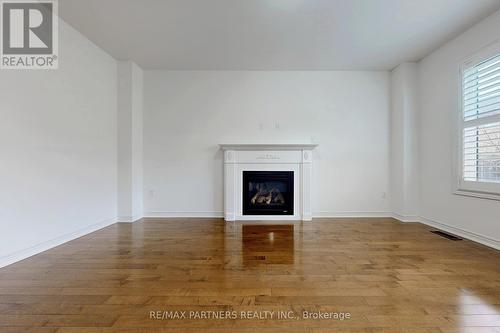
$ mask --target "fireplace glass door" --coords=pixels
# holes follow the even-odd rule
[[[293,207],[294,183],[293,171],[243,171],[243,215],[293,215]]]

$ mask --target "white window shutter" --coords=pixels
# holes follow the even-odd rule
[[[462,162],[462,176],[464,181],[483,182],[500,182],[500,54],[462,70],[462,109],[463,113]]]

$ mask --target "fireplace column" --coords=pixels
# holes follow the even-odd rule
[[[303,150],[302,153],[301,174],[302,189],[301,193],[302,209],[301,213],[303,221],[312,221],[312,204],[311,200],[312,192],[311,194],[312,174],[312,150]]]
[[[225,150],[224,153],[224,215],[225,221],[236,221],[236,213],[237,207],[236,198],[238,197],[236,194],[237,170],[237,166],[235,160],[235,151],[231,150]]]

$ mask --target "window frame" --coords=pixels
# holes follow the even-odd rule
[[[496,200],[500,200],[500,183],[479,181],[465,181],[463,175],[464,170],[463,155],[464,151],[463,134],[466,127],[488,123],[500,122],[500,114],[469,121],[464,120],[463,82],[463,75],[464,71],[485,61],[493,57],[500,55],[500,41],[496,41],[463,60],[460,65],[458,79],[458,86],[459,112],[456,112],[457,125],[457,129],[454,135],[456,149],[454,154],[456,155],[454,173],[454,194]]]

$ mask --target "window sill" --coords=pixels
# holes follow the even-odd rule
[[[480,198],[482,199],[495,200],[500,201],[500,193],[490,193],[478,191],[462,189],[458,189],[453,192],[453,194],[458,195],[470,197]]]

